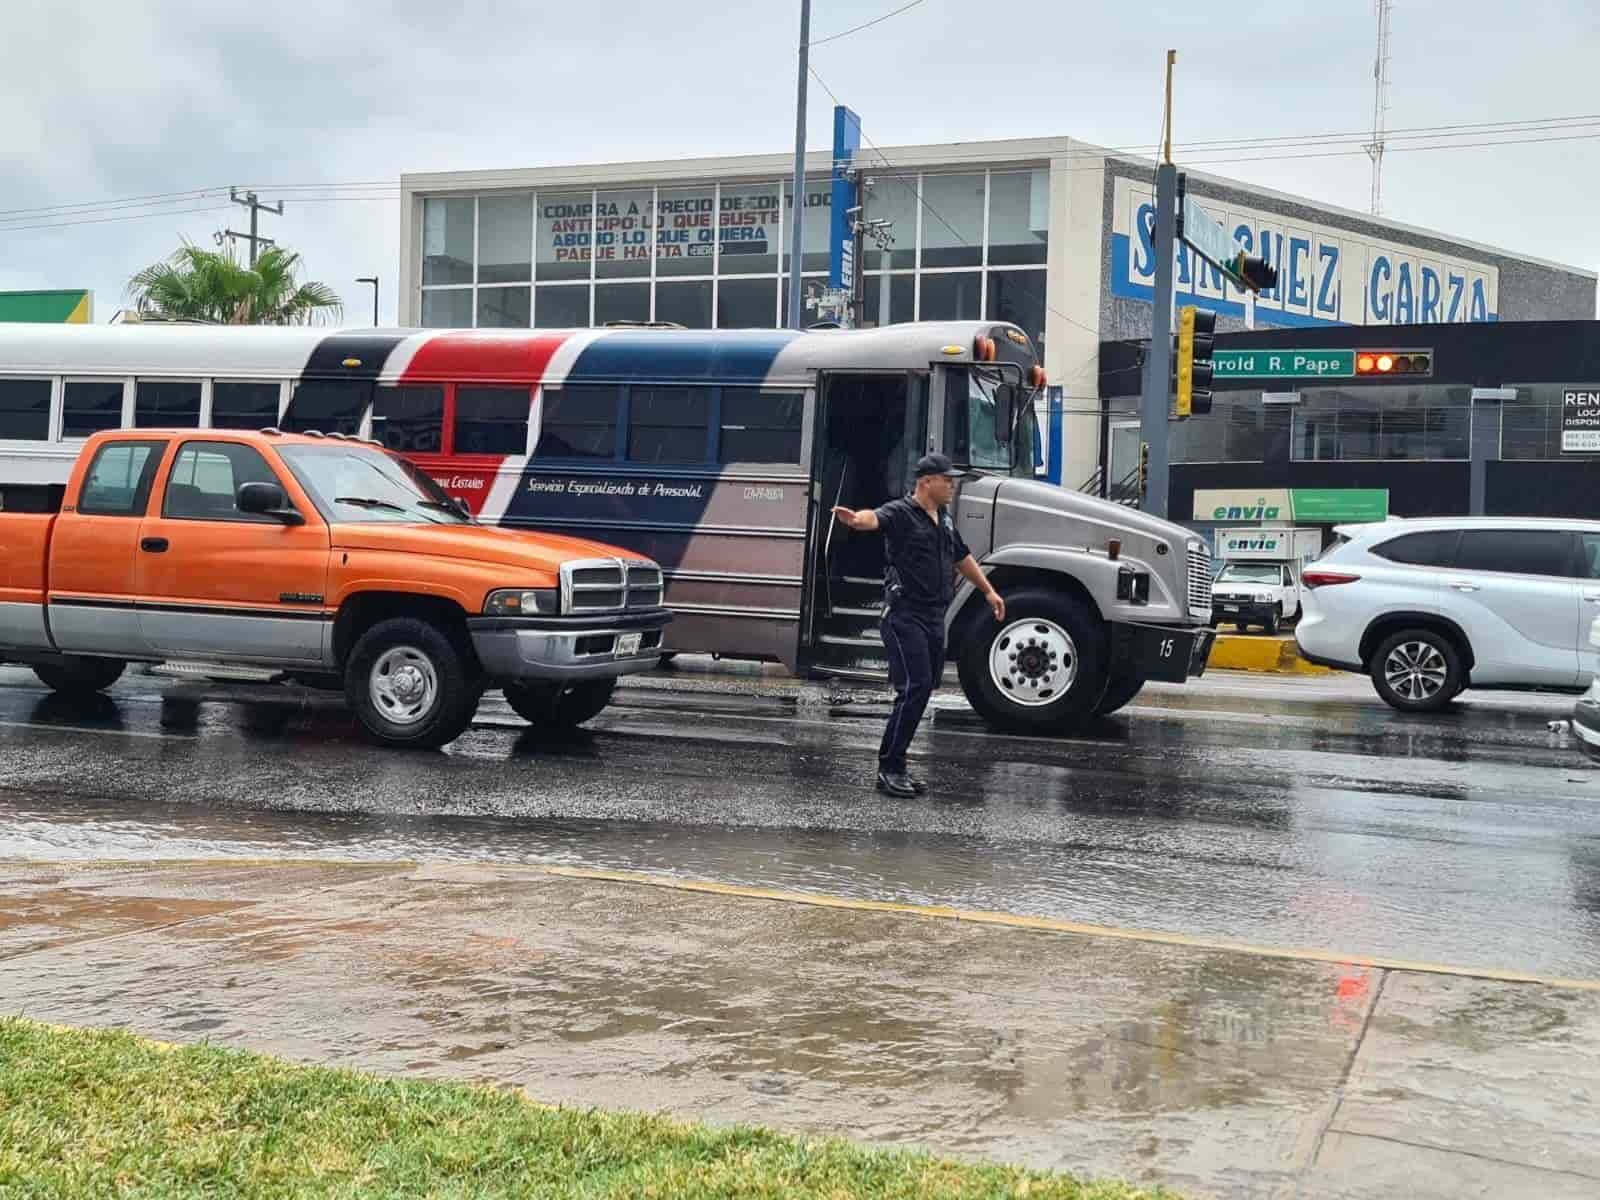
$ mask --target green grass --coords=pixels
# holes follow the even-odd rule
[[[0,1197],[494,1197],[897,1197],[1010,1197],[1133,1200],[1156,1195],[1118,1183],[1081,1183],[1066,1176],[865,1149],[842,1141],[794,1138],[761,1128],[713,1128],[640,1114],[539,1106],[515,1092],[457,1084],[382,1079],[349,1071],[301,1067],[260,1055],[208,1046],[170,1048],[118,1032],[68,1030],[0,1016]]]

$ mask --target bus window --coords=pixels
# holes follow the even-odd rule
[[[947,452],[956,463],[984,470],[1010,472],[1012,465],[1011,448],[996,437],[995,423],[996,403],[992,384],[980,380],[964,368],[952,368],[947,372],[945,436]]]
[[[23,440],[47,440],[49,433],[52,381],[48,379],[0,379],[0,439]]]
[[[281,426],[288,432],[319,431],[325,433],[355,434],[359,432],[363,416],[372,396],[371,382],[355,380],[306,380],[296,387]]]
[[[444,407],[444,392],[442,387],[402,387],[380,386],[374,392],[372,429],[374,437],[382,441],[387,448],[399,452],[422,453],[437,453],[441,451]]]
[[[121,428],[122,422],[123,385],[121,381],[68,381],[64,386],[63,412],[61,436],[65,438],[83,438],[99,431]]]
[[[649,464],[685,464],[706,462],[711,402],[710,388],[704,387],[634,387],[630,397],[627,454],[628,461]]]
[[[540,437],[535,456],[542,458],[588,458],[611,459],[616,456],[617,432],[617,409],[620,397],[620,389],[611,385],[567,385],[560,390],[544,390]]]
[[[528,387],[506,388],[457,386],[454,431],[454,452],[459,454],[522,455],[527,453],[528,430],[530,410],[530,391]]]
[[[198,427],[200,422],[201,384],[197,381],[171,382],[139,380],[136,385],[134,425],[138,427]]]
[[[772,392],[749,388],[724,388],[722,393],[721,422],[718,461],[723,463],[799,464],[801,457],[803,394],[798,392]]]
[[[279,417],[280,387],[279,383],[216,380],[213,384],[213,395],[211,427],[227,429],[258,429],[276,426]]]

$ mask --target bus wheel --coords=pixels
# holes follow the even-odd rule
[[[1098,615],[1076,598],[1053,591],[1028,589],[1006,596],[1006,618],[1003,624],[984,617],[960,652],[959,671],[963,689],[979,715],[1001,730],[1023,733],[1060,733],[1079,727],[1093,716],[1106,691],[1106,631]]]
[[[574,728],[595,717],[610,703],[615,685],[614,678],[565,683],[508,684],[503,690],[506,701],[520,717],[537,727],[560,729]]]
[[[46,686],[58,693],[71,696],[84,696],[99,692],[115,683],[124,672],[126,664],[122,660],[68,655],[55,662],[35,664],[32,668],[37,678]]]
[[[1108,715],[1124,707],[1136,697],[1146,682],[1144,676],[1137,669],[1123,668],[1120,672],[1112,674],[1106,685],[1105,693],[1095,708],[1096,715],[1103,716]]]

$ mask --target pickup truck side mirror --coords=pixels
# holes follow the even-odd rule
[[[282,486],[272,482],[247,482],[238,487],[236,495],[236,507],[239,512],[269,516],[291,525],[301,525],[305,523],[303,516],[290,507]]]

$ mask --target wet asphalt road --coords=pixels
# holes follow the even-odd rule
[[[1545,723],[1571,710],[1568,697],[1470,696],[1451,714],[1417,718],[1391,713],[1361,680],[1212,676],[1183,688],[1151,687],[1128,709],[1079,738],[1047,740],[994,736],[954,697],[943,697],[914,748],[935,793],[916,802],[888,801],[870,790],[872,756],[887,708],[869,695],[845,703],[796,705],[794,688],[755,696],[702,690],[723,684],[651,678],[627,689],[591,729],[563,742],[537,736],[492,697],[471,732],[441,754],[395,753],[363,744],[338,699],[302,689],[203,685],[130,674],[102,702],[78,706],[48,695],[26,671],[0,667],[0,858],[164,858],[226,855],[565,863],[666,873],[769,887],[1024,913],[1257,944],[1600,979],[1600,773]]]

